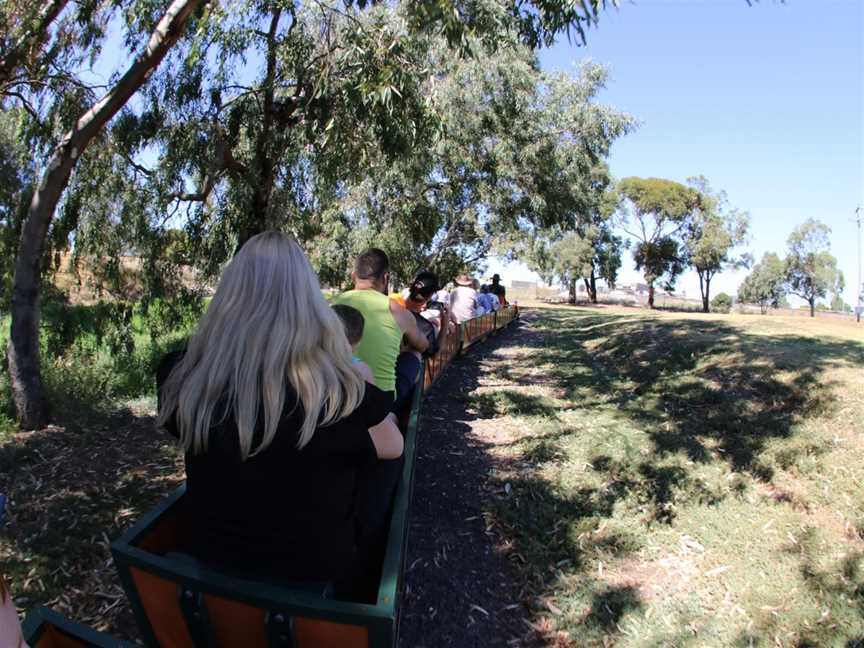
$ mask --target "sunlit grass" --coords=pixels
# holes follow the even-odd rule
[[[514,468],[494,475],[511,486],[510,496],[499,499],[494,515],[512,544],[512,557],[534,584],[538,629],[550,640],[565,636],[576,645],[858,646],[864,637],[864,483],[864,330],[828,320],[651,313],[629,309],[562,309],[542,310],[535,347],[524,349],[523,366],[506,370],[512,386],[468,398],[479,414],[513,430],[517,441],[500,449]]]

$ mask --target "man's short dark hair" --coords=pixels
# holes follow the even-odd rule
[[[355,273],[357,278],[367,280],[378,280],[383,279],[384,274],[389,271],[389,259],[387,255],[384,251],[377,248],[370,248],[359,255],[355,262]]]
[[[331,306],[343,323],[347,339],[352,346],[356,345],[362,340],[365,323],[364,317],[360,311],[350,306],[341,304]]]

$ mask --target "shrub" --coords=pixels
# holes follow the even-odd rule
[[[14,407],[8,373],[8,369],[5,358],[0,363],[0,394],[0,443],[9,434],[18,429],[14,419]],[[0,341],[5,342],[5,339]],[[5,350],[5,343],[3,347]]]
[[[194,328],[206,304],[199,296],[191,292],[171,301],[156,299],[148,303],[124,301],[103,301],[93,304],[72,304],[62,295],[50,294],[43,305],[40,335],[43,379],[52,410],[60,421],[85,423],[94,417],[101,417],[122,407],[130,400],[153,396],[155,388],[155,369],[164,353],[181,347]],[[0,439],[16,428],[11,392],[4,354],[0,360]],[[9,316],[0,317],[0,345],[4,351],[8,338]]]
[[[733,304],[733,301],[731,296],[725,293],[718,293],[711,301],[711,310],[714,312],[729,313]]]

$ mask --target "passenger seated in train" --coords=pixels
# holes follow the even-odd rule
[[[233,574],[268,580],[330,582],[337,585],[351,580],[357,567],[359,537],[355,494],[359,487],[361,468],[401,456],[404,442],[391,409],[393,396],[367,383],[353,367],[351,349],[341,321],[322,296],[316,275],[296,241],[279,232],[265,232],[250,239],[225,269],[210,305],[183,351],[167,355],[158,366],[159,426],[178,437],[185,451],[186,489],[185,504],[192,536],[185,552],[208,564]]]
[[[457,324],[459,324],[476,316],[477,306],[477,293],[474,287],[475,280],[469,276],[464,274],[457,277],[455,281],[457,286],[451,293],[450,297],[451,317]]]
[[[390,280],[389,259],[384,251],[376,248],[371,248],[358,256],[353,273],[354,288],[339,295],[333,300],[335,304],[344,304],[355,308],[362,313],[366,323],[364,337],[356,350],[357,356],[371,368],[377,387],[394,393],[394,411],[398,411],[409,399],[420,370],[419,358],[409,366],[405,366],[397,378],[396,365],[400,352],[406,347],[421,354],[428,347],[429,341],[419,330],[412,314],[403,305],[387,297]]]
[[[450,319],[449,305],[434,299],[439,294],[437,274],[428,271],[421,271],[400,295],[407,309],[414,314],[418,327],[427,337],[430,343],[423,355],[434,355],[443,343],[447,335],[456,330]],[[441,328],[445,321],[449,326]]]
[[[342,304],[337,304],[332,307],[342,321],[348,341],[351,346],[352,352],[352,362],[364,378],[368,383],[375,384],[374,377],[367,364],[363,362],[360,358],[356,356],[356,348],[362,340],[365,322],[362,313],[355,308]]]
[[[440,303],[450,307],[450,294],[454,287],[454,284],[451,282],[446,285],[438,290],[432,297],[431,301]]]
[[[508,305],[506,298],[506,289],[500,282],[501,276],[497,273],[492,276],[492,282],[489,287],[489,292],[498,297],[501,308]]]
[[[491,294],[487,285],[483,285],[477,297],[478,304],[483,310],[482,315],[500,309],[500,303],[496,295]]]

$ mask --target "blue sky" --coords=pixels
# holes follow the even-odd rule
[[[854,209],[864,200],[864,0],[788,0],[784,3],[766,0],[749,8],[745,0],[643,0],[603,12],[598,28],[588,32],[588,45],[578,47],[564,40],[541,54],[543,68],[569,70],[584,57],[609,66],[612,79],[600,99],[632,114],[643,123],[639,130],[617,142],[609,163],[617,179],[631,175],[663,177],[679,181],[696,174],[705,174],[715,189],[726,189],[730,203],[751,213],[751,241],[748,248],[759,259],[764,251],[783,253],[790,231],[808,218],[815,218],[832,227],[831,247],[846,278],[845,301],[854,304],[857,269]],[[734,293],[746,272],[719,274],[711,290]],[[492,262],[489,269],[516,278],[528,278],[527,269]],[[698,280],[693,272],[678,281],[689,296],[698,296]],[[628,254],[620,278],[625,284],[639,279]]]

